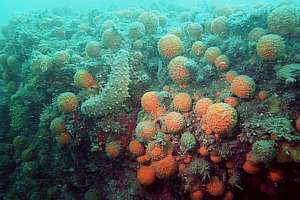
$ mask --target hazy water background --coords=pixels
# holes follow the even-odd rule
[[[283,1],[281,0],[274,1],[270,0],[0,0],[0,26],[6,24],[10,17],[16,14],[31,11],[45,9],[50,9],[58,7],[66,7],[74,9],[97,9],[110,6],[117,7],[127,7],[134,6],[149,7],[155,3],[168,3],[180,5],[188,7],[195,7],[200,6],[208,2],[214,5],[220,4],[221,5],[227,4],[236,5],[254,5],[258,3],[270,3],[277,4]],[[300,4],[300,0],[296,0],[297,4]]]

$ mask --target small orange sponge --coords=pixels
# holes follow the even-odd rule
[[[183,87],[186,85],[190,78],[190,73],[186,67],[187,65],[188,60],[186,57],[182,56],[178,56],[174,58],[173,58],[168,65],[169,75],[172,80],[177,83],[181,86]]]
[[[209,183],[208,183],[206,187],[207,187],[207,189],[208,193],[212,195],[213,196],[217,197],[222,195],[223,194],[225,190],[225,186],[223,182],[217,177],[213,177]]]
[[[254,80],[250,77],[245,75],[239,75],[241,76],[237,76],[231,83],[230,89],[232,93],[241,98],[251,98],[254,94],[256,87]]]
[[[174,106],[176,110],[183,112],[187,112],[191,109],[192,101],[192,100],[189,94],[185,93],[179,93],[175,95],[173,99],[173,106]]]
[[[151,92],[147,92],[142,96],[141,100],[141,104],[145,112],[147,112],[153,114],[155,116],[156,116],[162,112],[163,108],[161,105],[158,95],[158,93],[154,91],[149,91]]]
[[[163,159],[162,160],[153,162],[152,165],[154,168],[156,175],[157,178],[161,179],[169,177],[175,173],[176,173],[177,169],[177,164],[173,156],[172,155],[168,155]]]
[[[205,55],[205,57],[209,63],[214,63],[217,57],[219,57],[221,54],[221,50],[217,47],[209,47],[205,52],[204,57]]]
[[[79,70],[73,75],[74,83],[77,87],[82,88],[96,88],[97,86],[97,84],[95,80],[91,74],[86,70]]]
[[[137,139],[142,142],[150,140],[156,133],[156,129],[155,124],[151,121],[146,120],[141,122],[137,125],[135,130]]]
[[[196,103],[195,108],[194,106],[194,111],[198,117],[202,117],[207,111],[208,107],[213,104],[213,101],[209,98],[203,98],[199,100]]]
[[[59,95],[57,99],[57,106],[60,111],[64,113],[69,113],[75,111],[77,108],[79,103],[77,98],[76,95],[70,92],[64,92]]]
[[[182,130],[185,126],[185,120],[183,115],[177,112],[169,112],[163,119],[163,123],[165,127],[167,133],[176,133]]]
[[[121,151],[121,147],[120,143],[116,141],[112,141],[112,142],[107,143],[105,147],[105,151],[108,157],[111,158],[115,158],[119,156]]]

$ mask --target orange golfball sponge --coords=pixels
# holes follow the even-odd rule
[[[169,59],[179,55],[182,54],[183,50],[183,44],[179,37],[173,34],[168,34],[164,36],[160,38],[160,39],[158,42],[158,49],[159,53],[161,56]]]
[[[64,113],[68,113],[72,112],[76,110],[79,104],[78,100],[75,94],[70,92],[63,92],[65,93],[61,93],[57,98],[57,106],[59,110],[60,111]]]
[[[72,137],[70,133],[66,132],[63,132],[57,135],[56,136],[56,140],[60,145],[64,145],[68,144],[72,141]]]
[[[172,155],[168,155],[163,159],[159,161],[152,162],[152,166],[154,167],[155,173],[157,178],[162,179],[169,177],[176,173],[177,169],[177,164],[173,156]]]
[[[197,41],[192,44],[192,48],[191,49],[193,54],[197,56],[202,56],[205,52],[207,48],[207,46],[201,41]]]
[[[155,161],[163,159],[166,155],[167,152],[164,150],[163,146],[162,146],[158,144],[154,144],[150,143],[147,147],[146,152],[147,157],[151,158],[150,159]]]
[[[226,55],[221,55],[217,57],[214,62],[215,66],[218,70],[224,70],[228,68],[229,64],[230,64],[229,59]]]
[[[274,168],[270,168],[269,171],[269,176],[268,176],[271,181],[274,182],[281,182],[283,180],[284,176],[283,171],[279,169]]]
[[[138,124],[135,129],[136,137],[139,141],[144,142],[150,140],[156,133],[156,129],[155,124],[151,121],[147,120],[139,123]]]
[[[186,28],[186,32],[187,32],[190,38],[188,39],[194,40],[201,39],[203,31],[203,28],[201,24],[197,23],[189,23]]]
[[[238,99],[235,97],[233,97],[229,96],[231,97],[227,97],[224,99],[224,103],[226,103],[232,106],[232,107],[236,107],[238,104]]]
[[[258,98],[261,102],[262,101],[266,100],[269,96],[269,92],[265,90],[263,90],[259,92],[258,94]]]
[[[191,192],[190,196],[191,200],[202,200],[204,195],[204,192],[201,190],[198,190]]]
[[[258,27],[253,28],[249,33],[248,36],[249,41],[253,41],[257,42],[259,38],[265,35],[267,34],[265,33],[267,33],[265,29]]]
[[[237,122],[237,112],[233,107],[228,104],[224,103],[215,103],[208,107],[206,114],[202,117],[201,121],[202,125],[202,129],[208,134],[214,133],[215,134],[220,134],[228,132],[233,128],[234,128]]]
[[[187,83],[190,79],[190,73],[187,68],[188,60],[186,57],[182,56],[177,56],[170,61],[167,67],[168,67],[168,70],[170,78],[179,85],[179,86],[184,88],[187,84]]]
[[[150,91],[151,92],[147,92],[142,96],[141,100],[141,104],[145,112],[151,113],[154,117],[156,117],[162,114],[164,109],[160,102],[159,96],[158,92]]]
[[[199,100],[198,100],[195,105],[194,110],[194,111],[198,117],[202,117],[205,113],[206,114],[207,111],[209,106],[210,106],[214,103],[213,102],[210,98],[203,98]]]
[[[163,120],[163,124],[166,132],[169,133],[177,133],[181,131],[185,126],[185,120],[183,115],[177,112],[171,112],[164,116]]]
[[[230,84],[234,79],[235,78],[238,76],[238,73],[235,71],[232,70],[228,71],[225,75],[226,82],[227,80]]]
[[[212,177],[209,183],[206,185],[207,191],[210,195],[217,197],[223,195],[223,194],[225,190],[225,186],[223,182],[224,181],[222,181],[217,177]]]
[[[113,142],[106,143],[105,147],[105,151],[108,157],[111,158],[115,158],[119,156],[121,151],[121,147],[120,143],[116,141],[111,141]]]
[[[249,174],[253,175],[258,173],[260,169],[258,165],[253,163],[250,161],[245,161],[245,162],[242,167],[243,167],[243,170],[248,174]]]
[[[259,39],[256,45],[256,49],[258,56],[259,56],[264,60],[275,60],[279,58],[284,54],[285,50],[285,45],[284,40],[280,35],[272,34],[268,34],[259,38]]]
[[[300,133],[300,117],[299,115],[295,121],[295,126],[298,133]]]
[[[188,112],[191,108],[192,104],[192,100],[189,94],[185,93],[179,93],[175,95],[173,99],[173,105],[176,110],[183,112]]]
[[[209,63],[213,64],[217,58],[218,57],[221,55],[221,50],[217,47],[209,47],[205,52],[204,56],[207,60]]]
[[[245,75],[242,75],[238,76],[231,82],[230,91],[235,95],[241,98],[250,98],[254,95],[256,87],[254,80],[250,77]]]
[[[53,133],[56,135],[57,135],[61,133],[65,132],[65,123],[63,117],[57,117],[53,119],[50,124],[50,129],[52,132]]]
[[[215,18],[211,23],[211,32],[218,35],[222,36],[226,34],[228,30],[227,23],[226,25],[227,19],[227,17],[223,16],[222,16]]]
[[[86,70],[78,70],[74,75],[73,77],[74,83],[78,88],[96,88],[97,86],[97,84],[95,80],[91,74]]]
[[[129,144],[129,151],[135,156],[140,156],[144,154],[145,153],[145,149],[143,145],[144,144],[142,144],[137,140],[132,140]]]
[[[154,168],[151,166],[144,166],[140,167],[137,171],[137,179],[140,184],[146,186],[153,184],[155,181],[156,177]]]

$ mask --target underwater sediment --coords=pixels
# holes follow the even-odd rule
[[[178,5],[154,4],[150,9],[135,7],[103,10],[96,9],[86,12],[64,9],[31,12],[14,16],[1,30],[0,47],[1,94],[0,99],[0,199],[31,199],[140,200],[150,200],[255,199],[295,199],[300,193],[300,140],[300,9],[291,2],[286,2],[279,5],[259,5],[249,8],[234,6],[215,6],[209,5],[197,8],[185,8]]]

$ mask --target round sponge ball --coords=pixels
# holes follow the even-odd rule
[[[141,185],[145,185],[146,186],[150,185],[155,182],[156,177],[154,168],[151,166],[143,166],[139,168],[137,172],[137,177],[138,181]]]
[[[159,53],[161,56],[169,59],[179,55],[183,52],[183,44],[179,37],[173,34],[168,34],[164,36],[160,38],[160,39],[158,42],[158,49]]]
[[[233,128],[234,128],[237,122],[237,111],[231,106],[225,103],[215,103],[208,107],[208,109],[206,113],[201,120],[202,125],[202,129],[208,134],[214,133],[216,134],[220,134],[228,132]]]
[[[275,60],[279,58],[284,54],[285,50],[285,44],[283,39],[281,36],[274,34],[268,34],[259,38],[259,39],[256,45],[256,50],[258,55],[264,60]]]
[[[75,94],[74,94],[70,92],[63,92],[65,93],[61,93],[57,98],[57,106],[60,111],[64,113],[68,113],[72,112],[76,110],[79,104],[78,100]]]
[[[291,7],[286,6],[282,6],[273,10],[269,15],[267,19],[268,28],[272,33],[276,33],[281,35],[285,35],[292,32],[295,29],[299,22],[298,17],[296,10]]]
[[[174,106],[176,110],[183,112],[188,112],[191,108],[192,104],[192,100],[189,94],[185,93],[179,93],[175,95],[173,99],[173,106]]]
[[[180,131],[184,128],[185,124],[185,120],[183,115],[177,112],[169,112],[163,119],[163,123],[165,126],[166,132],[169,133],[176,133]]]
[[[231,82],[230,91],[237,96],[241,98],[249,98],[253,96],[255,91],[256,87],[254,80],[250,77],[245,75],[241,75],[239,76],[238,76]]]

